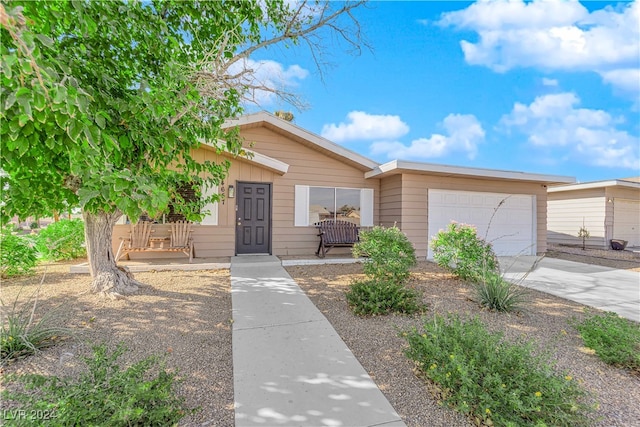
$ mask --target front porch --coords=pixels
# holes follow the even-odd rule
[[[180,258],[138,258],[131,260],[119,260],[118,266],[128,267],[131,272],[168,271],[187,271],[210,270],[226,269],[230,268],[231,257],[222,257],[194,258],[191,264],[184,257]],[[349,254],[329,254],[324,258],[321,259],[314,256],[277,256],[281,261],[283,266],[308,265],[339,264],[345,264],[361,262],[361,258],[356,259]],[[89,267],[88,262],[70,266],[70,273],[85,274],[89,274]],[[240,256],[249,258],[254,255],[240,255]]]

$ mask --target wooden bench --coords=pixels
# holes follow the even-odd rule
[[[353,245],[359,241],[359,227],[355,224],[347,221],[339,220],[324,220],[315,224],[319,231],[320,241],[316,255],[322,258],[327,254],[332,247],[353,247]]]
[[[151,236],[154,231],[150,222],[145,221],[141,221],[135,224],[131,224],[131,228],[129,232],[129,236],[120,238],[121,242],[115,257],[116,262],[122,257],[126,255],[128,259],[130,252],[158,252],[156,251],[182,252],[189,257],[189,263],[191,263],[195,254],[192,236],[191,222],[183,221],[178,221],[171,224],[171,235],[163,237]],[[164,245],[166,241],[169,245]]]

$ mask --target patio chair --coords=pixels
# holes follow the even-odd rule
[[[146,221],[141,221],[135,224],[131,224],[131,228],[129,232],[129,236],[120,238],[121,242],[115,257],[116,263],[122,256],[126,255],[129,259],[129,253],[134,252],[146,251],[149,247],[149,240],[152,232],[151,223]]]
[[[181,251],[189,257],[189,263],[192,263],[194,255],[194,248],[192,236],[192,224],[186,221],[179,221],[171,223],[171,236],[170,245],[168,249],[170,251]]]

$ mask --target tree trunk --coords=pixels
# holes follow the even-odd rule
[[[100,293],[114,299],[123,297],[127,294],[136,292],[141,283],[135,280],[128,270],[119,268],[116,264],[112,246],[112,239],[114,224],[122,214],[100,212],[96,214],[83,211],[83,216],[85,223],[85,240],[92,281],[91,288],[92,292]]]

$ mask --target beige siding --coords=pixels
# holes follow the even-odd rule
[[[577,237],[584,220],[584,226],[589,232],[590,236],[587,240],[588,245],[606,247],[607,235],[612,231],[608,230],[613,224],[608,224],[606,217],[612,218],[612,211],[609,215],[603,188],[549,193],[548,213],[548,242],[554,244],[565,244],[578,245],[582,243],[582,239]]]
[[[284,162],[290,165],[288,172],[282,176],[276,175],[274,179],[273,196],[273,255],[314,255],[318,244],[318,239],[315,227],[294,227],[294,191],[295,185],[359,188],[370,188],[374,190],[374,224],[379,221],[378,209],[380,197],[379,179],[365,180],[363,171],[352,167],[270,130],[262,128],[254,128],[242,133],[248,143],[253,143],[252,149],[260,153]],[[332,253],[348,252],[349,248],[343,249],[335,248]]]
[[[546,187],[538,183],[519,182],[500,180],[474,179],[457,177],[450,177],[430,175],[404,174],[402,180],[402,229],[414,244],[417,257],[427,257],[428,241],[428,189],[491,192],[509,194],[523,194],[534,195],[536,200],[536,225],[537,235],[536,244],[538,253],[544,253],[546,249],[546,219],[547,204]]]
[[[380,187],[380,225],[387,227],[393,226],[394,224],[401,228],[402,228],[402,175],[395,175],[382,179]]]

